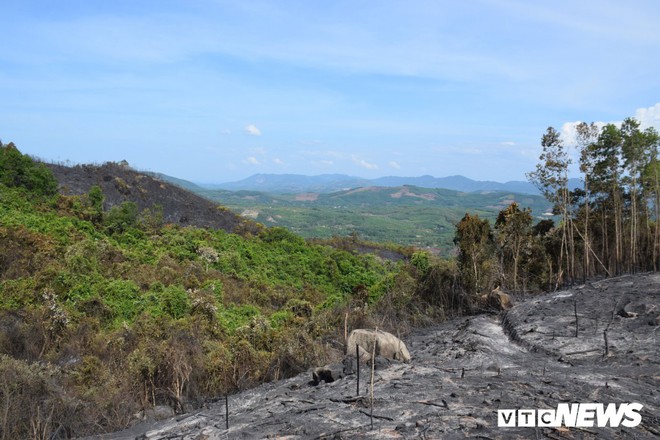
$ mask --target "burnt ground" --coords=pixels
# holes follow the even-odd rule
[[[374,377],[373,428],[371,422],[366,366],[362,367],[361,395],[356,396],[356,374],[350,374],[331,383],[311,385],[309,373],[279,382],[267,384],[229,397],[229,431],[226,427],[224,399],[199,411],[158,422],[141,424],[128,431],[101,436],[96,439],[339,439],[449,439],[470,438],[493,439],[648,439],[660,437],[660,274],[646,274],[596,281],[573,289],[535,297],[519,304],[503,315],[480,315],[455,319],[429,329],[420,330],[405,338],[413,358],[409,364],[380,361]],[[644,405],[641,411],[642,421],[637,427],[577,428],[502,428],[497,426],[497,409],[555,409],[558,404],[571,402],[616,403],[638,402]],[[603,333],[607,329],[608,339],[607,355]]]
[[[162,209],[164,223],[177,224],[181,226],[193,226],[205,228],[222,229],[231,232],[243,228],[253,227],[253,225],[227,209],[185,189],[156,178],[151,175],[135,171],[126,164],[109,162],[102,165],[79,165],[70,167],[56,164],[44,163],[50,168],[58,182],[60,193],[67,195],[80,195],[88,192],[95,184],[100,187],[104,195],[104,207],[106,211],[125,202],[134,202],[140,211],[158,206]]]

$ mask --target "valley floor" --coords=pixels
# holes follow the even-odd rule
[[[485,439],[625,439],[652,439],[660,435],[660,274],[644,274],[597,281],[565,291],[533,297],[517,305],[502,316],[482,315],[454,319],[432,328],[420,330],[404,339],[413,357],[409,364],[380,362],[374,378],[373,428],[371,424],[367,367],[363,366],[360,395],[356,397],[356,375],[352,374],[329,384],[310,385],[310,373],[275,383],[267,384],[229,397],[229,430],[225,429],[224,399],[197,412],[150,424],[139,425],[128,431],[94,437],[98,439],[269,439],[406,439],[411,438],[434,439],[478,438]],[[573,428],[498,427],[497,409],[555,409],[559,403],[642,403],[641,422],[637,427]],[[609,335],[606,355],[604,330]]]

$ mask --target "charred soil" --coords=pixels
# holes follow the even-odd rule
[[[134,170],[125,164],[109,162],[99,166],[93,165],[79,165],[71,167],[54,164],[45,164],[51,169],[59,184],[60,192],[66,195],[79,195],[89,192],[94,185],[100,186],[105,198],[103,207],[106,211],[125,202],[134,202],[140,210],[151,209],[157,206],[162,209],[164,222],[184,226],[206,227],[230,232],[252,225],[229,210],[187,190]]]
[[[303,374],[287,380],[267,384],[229,397],[229,430],[226,425],[224,398],[196,412],[157,422],[140,424],[127,431],[95,437],[109,439],[250,439],[269,438],[308,439],[393,438],[452,439],[456,438],[513,439],[547,438],[554,439],[651,439],[660,437],[660,350],[658,345],[660,306],[660,274],[645,274],[602,280],[564,291],[547,294],[523,301],[502,315],[481,315],[453,319],[435,327],[417,331],[404,338],[412,355],[410,364],[379,360],[373,379],[373,425],[368,367],[363,364],[359,394],[356,389],[357,374],[348,374],[332,383],[310,384],[311,374]],[[575,428],[497,427],[497,409],[555,409],[559,403],[617,403],[640,402],[643,406],[641,413],[642,421],[637,427]]]

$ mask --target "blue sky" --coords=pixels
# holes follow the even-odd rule
[[[0,46],[0,140],[17,144],[21,151],[49,160],[83,163],[127,160],[135,168],[162,172],[198,182],[232,181],[257,173],[342,173],[366,177],[462,174],[478,180],[522,180],[537,162],[542,134],[549,125],[570,133],[571,123],[579,120],[613,122],[636,115],[645,126],[660,126],[660,3],[655,0],[544,1],[512,0],[429,1],[233,1],[211,0],[109,1],[69,0],[59,1],[3,0],[0,4],[3,31]]]

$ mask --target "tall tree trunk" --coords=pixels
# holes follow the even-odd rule
[[[638,246],[639,238],[638,225],[637,192],[637,182],[636,175],[632,175],[632,182],[630,191],[631,199],[630,229],[630,271],[634,273],[638,271]]]
[[[589,231],[589,215],[590,211],[589,194],[589,180],[588,175],[585,178],[585,183],[584,187],[585,193],[585,207],[584,205],[585,213],[584,238],[584,260],[583,277],[585,282],[591,276],[590,269],[590,255],[591,245]]]
[[[654,137],[652,130],[649,134],[649,145],[650,143],[648,166],[651,166],[653,183],[653,191],[655,196],[654,203],[654,214],[655,230],[653,235],[652,250],[652,262],[654,271],[658,271],[658,253],[660,242],[660,175],[659,177],[660,170],[658,166],[658,147],[660,143],[660,137],[656,132]]]
[[[622,210],[618,187],[613,188],[614,212],[615,243],[615,253],[616,275],[621,275],[623,259],[622,254],[622,238],[623,234],[622,227]]]
[[[607,216],[605,207],[601,207],[601,242],[602,261],[604,261],[607,267],[610,274],[613,273],[612,268],[612,261],[610,257],[610,251],[609,240],[608,227]]]

